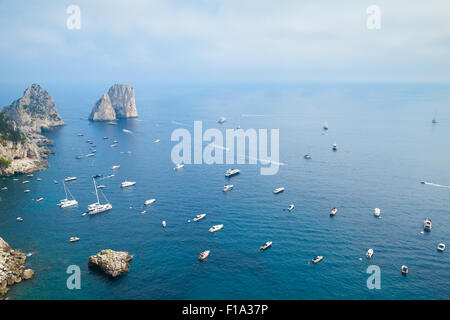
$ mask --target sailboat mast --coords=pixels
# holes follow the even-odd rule
[[[95,178],[93,178],[93,181],[95,189],[97,199],[97,203],[100,203],[99,199],[98,192],[95,180]]]
[[[65,199],[68,199],[67,191],[66,186],[64,181],[63,179],[63,183],[65,194]]]

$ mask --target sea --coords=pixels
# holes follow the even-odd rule
[[[450,249],[440,253],[436,248],[439,243],[450,244],[450,86],[445,84],[204,83],[188,84],[129,83],[135,88],[139,118],[119,120],[116,125],[87,120],[93,105],[113,83],[78,84],[41,83],[53,97],[59,112],[67,125],[44,134],[54,142],[49,160],[50,167],[29,177],[22,175],[0,178],[0,198],[0,235],[13,247],[29,255],[25,267],[35,269],[34,278],[13,286],[6,297],[14,299],[303,299],[450,299]],[[176,171],[170,153],[178,142],[170,141],[175,129],[185,129],[193,134],[194,121],[202,121],[203,129],[257,129],[279,129],[279,169],[276,175],[261,175],[261,164],[188,164]],[[114,279],[88,268],[88,257],[104,249],[127,251],[133,256],[129,271]],[[83,215],[88,205],[96,201],[92,177],[98,174],[97,183],[105,186],[99,200],[109,199],[113,207],[111,211],[92,216]],[[7,105],[21,96],[29,83],[4,85],[0,89],[0,104]],[[56,205],[65,195],[62,180],[73,175],[78,179],[66,184],[79,203],[78,207],[62,209]],[[80,267],[80,286],[77,290],[66,284],[72,275],[70,266]],[[423,232],[423,220],[428,217],[433,221],[432,232]],[[76,155],[89,155],[92,146],[86,140],[92,140],[96,150],[95,156],[76,159]],[[225,171],[237,167],[242,173],[226,179]],[[206,261],[198,261],[199,253],[206,250],[212,251]],[[223,229],[215,233],[207,232],[215,224],[224,224]],[[134,187],[120,188],[124,180],[137,182]],[[207,213],[206,218],[195,223],[191,220],[200,213]],[[265,251],[258,250],[267,240],[274,244]],[[222,192],[221,187],[233,183],[233,191]],[[409,266],[409,275],[401,275],[401,265]],[[369,247],[375,251],[372,259],[364,257]],[[318,265],[310,262],[318,255],[325,257]],[[273,189],[284,186],[285,192],[275,195]],[[328,214],[333,206],[339,208],[335,217]],[[374,208],[381,208],[381,218],[374,217]],[[152,205],[145,207],[144,200],[157,198]],[[73,235],[81,240],[72,244],[68,241]],[[222,124],[216,122],[222,116],[228,120]],[[110,170],[113,165],[121,165],[119,170]],[[294,211],[285,210],[292,202]],[[334,142],[339,150],[332,152]],[[325,122],[330,130],[322,130]],[[15,221],[19,215],[24,222]],[[115,139],[118,147],[111,147]]]

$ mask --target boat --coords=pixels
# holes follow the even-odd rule
[[[157,139],[152,142],[156,143],[159,143],[160,141],[160,139]]]
[[[222,123],[226,122],[226,118],[224,117],[220,117],[217,122],[221,124],[224,124]]]
[[[118,144],[120,142],[117,140],[115,140],[112,142]]]
[[[369,249],[366,254],[366,258],[370,259],[372,257],[374,252],[373,249]]]
[[[184,166],[184,164],[176,164],[175,168],[173,169],[175,170],[179,170],[183,168]]]
[[[222,189],[223,192],[225,192],[229,191],[233,189],[233,185],[225,185]]]
[[[338,209],[335,207],[331,209],[330,214],[332,216],[333,216],[337,213]]]
[[[23,218],[22,217],[18,217],[15,219],[19,222],[22,222],[23,220]]]
[[[85,136],[81,133],[78,133],[78,136]]]
[[[54,185],[55,184],[58,184],[58,181],[57,180],[53,180]]]
[[[21,182],[24,184],[30,183],[29,182],[31,181],[26,180],[26,181]]]
[[[23,193],[29,193],[31,191],[28,189],[23,191],[25,192]]]
[[[206,216],[206,214],[201,214],[197,215],[194,219],[193,217],[193,221],[196,221],[194,222],[204,219]]]
[[[77,177],[68,177],[63,180],[66,182],[68,182],[73,181],[77,179]]]
[[[375,208],[374,211],[374,215],[377,217],[379,217],[381,213],[381,212],[380,208]]]
[[[215,225],[209,229],[209,232],[214,233],[212,232],[216,232],[222,229],[224,225],[222,224],[218,224],[220,225]]]
[[[45,199],[41,197],[36,200],[37,203],[42,201],[43,200]]]
[[[284,192],[285,188],[284,187],[281,187],[277,188],[274,190],[273,191],[274,194],[278,194],[282,192]]]
[[[106,123],[109,125],[117,125],[117,123],[112,121]]]
[[[114,165],[114,167],[113,165],[111,169],[113,170],[117,170],[120,169],[120,165]]]
[[[311,259],[312,263],[316,264],[323,260],[323,256],[317,256],[317,257],[312,259],[312,261]]]
[[[432,220],[428,218],[427,217],[424,221],[424,230],[430,232],[432,228]]]
[[[307,160],[311,159],[311,156],[309,154],[305,154],[307,155],[304,155],[304,159],[309,159]]]
[[[162,225],[164,229],[166,226],[166,221],[162,221]]]
[[[206,250],[206,251],[200,253],[199,258],[199,260],[205,260],[210,254],[210,250]]]
[[[104,140],[108,139],[110,139],[106,136],[103,137]]]
[[[336,143],[334,145],[333,143],[332,149],[333,151],[337,151],[338,149],[338,147]]]
[[[151,198],[153,199],[149,199],[144,202],[145,205],[149,205],[155,202],[157,200],[155,199]]]
[[[87,157],[92,157],[96,155],[94,153],[90,153],[85,156]]]
[[[437,247],[437,250],[441,252],[442,252],[444,251],[446,247],[444,243],[439,243]]]
[[[38,181],[39,181],[43,180],[40,178],[35,179]]]
[[[74,158],[78,159],[82,159],[83,157],[83,155],[78,155]]]
[[[80,238],[76,237],[71,237],[69,240],[69,242],[76,242],[80,240]]]
[[[269,241],[265,243],[260,247],[260,250],[265,250],[271,246],[272,245],[272,241]]]
[[[408,273],[408,267],[406,265],[402,265],[401,270],[401,271],[403,275],[407,275]]]
[[[6,187],[4,187],[0,190],[8,190],[8,188]]]
[[[98,185],[97,188],[99,189],[103,189],[106,187],[103,185]]]
[[[99,199],[97,186],[96,185],[95,179],[93,177],[93,181],[96,195],[97,201],[98,202],[89,205],[88,208],[87,212],[89,215],[93,215],[99,213],[111,210],[112,209],[112,205],[108,202],[104,204],[101,204]],[[106,200],[107,200],[103,193],[102,193]]]
[[[290,211],[292,211],[294,209],[295,205],[294,204],[290,204],[287,210]]]
[[[325,122],[323,126],[324,131],[325,130],[328,130],[329,128],[327,123]]]
[[[125,181],[121,183],[121,187],[123,188],[133,186],[137,183],[136,182],[126,181]]]
[[[226,177],[231,177],[240,173],[240,169],[228,169],[225,174]]]
[[[92,177],[94,178],[98,178],[102,177],[102,174],[97,174]]]
[[[119,145],[116,143],[112,144],[111,143],[110,147],[116,147]]]
[[[78,201],[76,200],[75,199],[66,185],[63,180],[63,184],[65,193],[65,197],[63,200],[62,199],[58,205],[59,206],[62,208],[66,208],[78,205]],[[69,194],[71,198],[70,200],[69,198]]]
[[[139,213],[144,214],[146,214],[147,211],[145,210],[143,210]]]

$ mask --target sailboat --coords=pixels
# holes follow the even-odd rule
[[[101,204],[99,199],[97,186],[94,177],[93,180],[96,195],[97,201],[98,202],[89,205],[88,208],[87,212],[89,215],[93,215],[99,213],[111,210],[112,209],[112,205],[108,202],[104,204]],[[106,200],[107,200],[103,193],[102,193]]]
[[[61,203],[57,204],[62,208],[65,208],[74,206],[78,205],[78,201],[76,200],[75,199],[66,185],[63,179],[63,183],[65,194],[65,198],[59,202]],[[68,194],[70,195],[71,199],[69,199]]]

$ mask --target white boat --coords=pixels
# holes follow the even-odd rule
[[[85,136],[81,133],[78,133],[78,136]]]
[[[117,123],[112,121],[106,123],[109,125],[117,125]]]
[[[328,130],[329,128],[327,123],[325,122],[323,126],[324,131],[325,130]]]
[[[444,251],[446,247],[444,243],[439,243],[437,247],[437,250],[441,252],[442,252]]]
[[[223,192],[225,192],[229,191],[233,189],[233,185],[225,185],[222,189]]]
[[[432,228],[432,220],[428,218],[427,217],[424,221],[424,230],[430,232]]]
[[[159,143],[160,141],[160,139],[157,139],[152,142],[156,143]]]
[[[277,188],[274,190],[273,191],[274,194],[278,194],[284,191],[286,189],[284,187],[280,187],[278,188]]]
[[[0,190],[4,190],[2,191],[7,190],[9,189],[6,187],[4,187]]]
[[[145,205],[149,205],[155,202],[157,200],[155,199],[149,199],[144,202]]]
[[[334,145],[333,143],[332,149],[333,151],[337,151],[338,149],[338,147],[336,143]]]
[[[290,211],[292,211],[294,209],[295,205],[294,204],[290,204],[287,210]]]
[[[21,182],[24,184],[30,183],[29,182],[31,181],[26,180],[26,181]]]
[[[77,179],[77,177],[68,177],[63,180],[66,182],[73,181]]]
[[[143,210],[139,213],[144,214],[146,214],[147,211],[145,210]]]
[[[175,168],[173,169],[175,170],[179,170],[183,168],[184,166],[184,164],[176,164]]]
[[[69,242],[76,242],[80,240],[80,238],[76,237],[71,237],[69,240]]]
[[[92,157],[96,155],[93,153],[89,153],[91,154],[87,154],[86,157]]]
[[[304,159],[309,159],[307,160],[311,159],[311,156],[309,154],[305,154],[307,155],[304,155]]]
[[[105,140],[109,139],[109,137],[105,136],[102,138]]]
[[[193,221],[196,221],[194,222],[204,219],[206,216],[206,214],[201,214],[197,215],[194,219],[193,217]]]
[[[366,254],[366,258],[370,259],[372,257],[374,252],[373,249],[369,249]]]
[[[23,191],[25,192],[23,193],[29,193],[31,191],[28,189]]]
[[[75,199],[68,188],[63,181],[63,184],[65,193],[65,197],[63,200],[62,199],[58,205],[59,206],[62,208],[66,208],[78,205],[78,201],[76,200]],[[69,194],[71,198],[70,200],[69,198]]]
[[[114,167],[113,165],[111,169],[113,170],[117,170],[120,169],[120,165],[114,165]]]
[[[37,199],[36,202],[40,202],[44,200],[45,199],[41,197]]]
[[[99,199],[97,186],[96,185],[95,179],[93,177],[93,181],[96,195],[97,201],[98,202],[89,205],[88,208],[87,212],[89,215],[93,215],[99,213],[111,210],[112,209],[112,205],[108,202],[104,204],[101,204]],[[102,193],[106,200],[107,200],[103,193]]]
[[[22,217],[18,217],[15,219],[19,222],[22,222],[23,220],[23,218]]]
[[[335,207],[331,209],[330,214],[332,216],[334,216],[338,211],[339,210]]]
[[[210,254],[210,250],[206,250],[206,251],[200,253],[199,258],[199,260],[205,260]]]
[[[375,208],[374,211],[374,215],[377,217],[379,217],[381,213],[381,212],[380,208]]]
[[[121,187],[123,188],[133,186],[137,183],[136,182],[126,181],[125,181],[121,183]]]
[[[317,257],[312,259],[312,261],[314,264],[318,263],[323,260],[323,256],[317,256]]]
[[[230,177],[236,175],[240,173],[240,169],[228,169],[225,174],[226,177]]]
[[[104,185],[98,185],[97,188],[102,189],[106,188],[105,187]]]
[[[166,221],[162,221],[162,225],[165,229],[166,225]]]
[[[224,117],[220,117],[218,121],[217,122],[221,124],[225,122],[226,122],[226,118]]]
[[[110,147],[116,147],[119,145],[116,143],[112,144],[111,143]]]
[[[215,225],[209,229],[209,232],[214,233],[212,232],[216,232],[222,229],[224,225],[222,224],[218,225]]]
[[[408,273],[408,267],[406,265],[402,265],[401,270],[401,271],[403,275],[407,275]]]
[[[260,250],[265,250],[271,246],[272,245],[272,241],[269,241],[265,243],[260,247]]]

